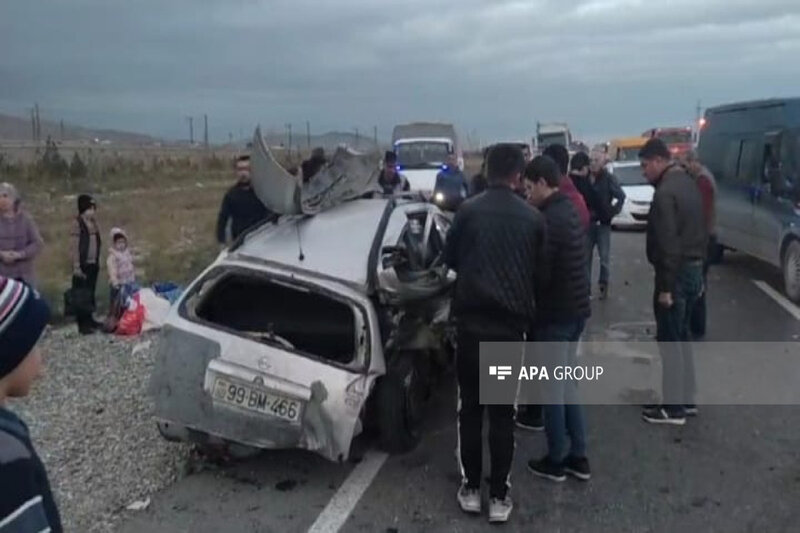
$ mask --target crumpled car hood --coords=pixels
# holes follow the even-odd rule
[[[260,127],[257,127],[254,134],[251,162],[251,178],[254,191],[262,203],[273,212],[280,215],[301,214],[313,215],[340,203],[360,197],[366,193],[379,190],[378,183],[379,171],[376,156],[359,154],[342,147],[338,148],[328,163],[307,183],[303,184],[300,176],[293,176],[277,162],[262,137]]]

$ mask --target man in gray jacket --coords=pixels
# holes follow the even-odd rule
[[[703,267],[708,237],[708,230],[700,192],[695,181],[684,168],[672,161],[669,150],[661,139],[650,139],[639,153],[644,176],[655,188],[647,229],[647,258],[655,270],[654,311],[663,370],[662,383],[663,405],[645,409],[643,416],[648,423],[683,425],[687,415],[697,415],[697,409],[694,404],[695,386],[694,364],[689,332],[692,310],[703,289]]]

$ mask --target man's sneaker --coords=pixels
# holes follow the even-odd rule
[[[697,405],[691,404],[684,406],[685,414],[690,417],[694,417],[698,416],[699,412]]]
[[[490,498],[489,519],[489,523],[503,523],[507,522],[513,509],[513,503],[509,495],[502,499],[496,498]]]
[[[457,493],[457,500],[462,510],[466,513],[479,514],[481,511],[481,497],[480,490],[468,488],[465,484],[462,484]]]
[[[662,407],[656,407],[656,408],[644,410],[642,414],[644,420],[649,423],[656,424],[676,425],[680,426],[684,425],[686,421],[685,416],[671,415]]]
[[[534,460],[528,461],[528,469],[535,475],[556,482],[562,482],[566,480],[566,476],[565,471],[562,465],[552,462],[548,456],[538,461]]]
[[[582,481],[587,481],[591,479],[591,474],[588,459],[584,457],[580,458],[581,457],[568,456],[564,461],[563,468],[566,473]]]
[[[544,422],[541,408],[538,409],[525,409],[517,413],[516,420],[516,424],[518,428],[534,431],[544,431]]]

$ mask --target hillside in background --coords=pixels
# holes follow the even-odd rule
[[[61,123],[41,120],[40,125],[42,142],[49,136],[56,140],[79,141],[90,141],[96,139],[109,141],[122,144],[151,144],[159,141],[155,138],[147,135],[123,131],[100,129],[93,129],[64,123],[62,136]],[[4,114],[0,114],[0,141],[32,141],[32,123],[30,118],[23,118]]]

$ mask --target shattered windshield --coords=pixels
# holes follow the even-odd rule
[[[448,156],[451,151],[450,144],[443,142],[423,141],[425,142],[418,142],[398,143],[395,150],[398,158],[398,164],[404,168],[423,168],[436,167],[446,162]]]

